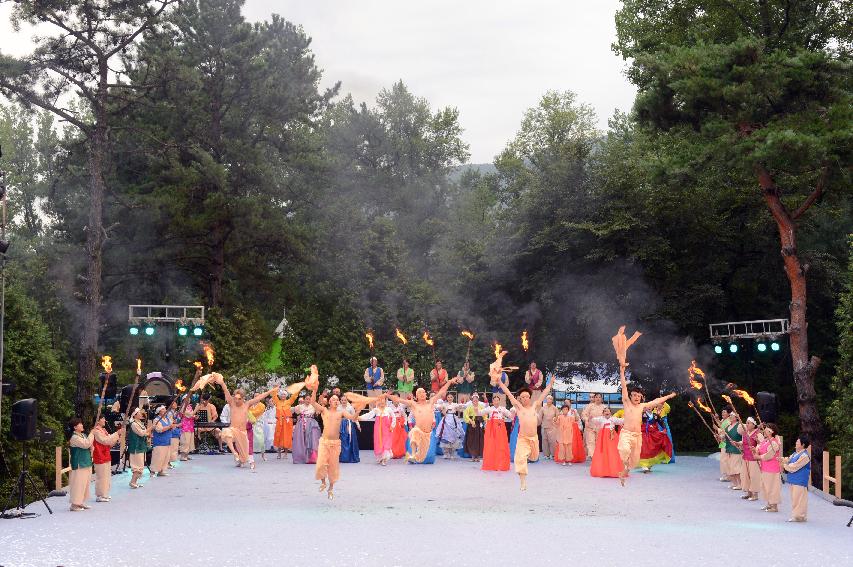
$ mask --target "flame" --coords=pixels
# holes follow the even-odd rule
[[[705,373],[696,365],[696,361],[692,359],[690,368],[688,370],[691,376],[698,375],[704,379],[705,379]]]
[[[205,356],[207,360],[207,364],[209,368],[212,368],[213,364],[215,360],[214,356],[215,354],[213,347],[208,343],[201,343]]]
[[[731,397],[723,393],[721,397],[730,405],[734,405],[733,404]]]
[[[141,358],[137,358],[136,363],[137,361],[137,374],[140,374],[142,370],[142,360]]]
[[[399,328],[395,328],[395,333],[396,337],[400,340],[403,345],[406,345],[408,342],[408,340]]]
[[[725,388],[728,390],[733,390],[737,388],[737,385],[733,383],[729,382],[730,383],[727,383]]]
[[[495,342],[494,347],[494,352],[496,359],[500,358],[500,354],[502,351],[502,345],[499,343]]]
[[[423,333],[422,337],[424,341],[428,346],[433,347],[434,347],[434,341],[430,335],[430,334],[428,330]]]
[[[178,379],[175,383],[174,386],[177,391],[182,392],[186,391],[187,388],[183,385],[183,383],[182,379]]]
[[[365,332],[365,336],[368,342],[369,348],[372,351],[374,348],[374,335],[372,331]]]
[[[708,413],[713,415],[713,413],[711,409],[702,402],[701,398],[697,398],[697,403],[700,408],[704,411]]]
[[[203,366],[202,362],[198,361],[194,361],[194,365],[197,369],[201,370]]]
[[[748,392],[744,390],[740,390],[734,389],[733,393],[746,401],[750,406],[754,406],[755,402],[754,398],[751,397]]]
[[[101,364],[106,374],[110,374],[112,371],[112,357],[108,355],[104,355],[101,359]]]
[[[475,336],[474,333],[468,330],[462,330],[461,335],[465,337],[470,341],[474,340]]]
[[[521,340],[522,346],[524,351],[527,352],[529,347],[528,334],[527,330],[524,330],[521,336]]]
[[[689,377],[689,381],[692,387],[698,390],[701,390],[703,386],[702,387],[702,383],[698,381],[691,377],[690,379]]]

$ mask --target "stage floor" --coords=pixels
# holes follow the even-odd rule
[[[198,456],[174,470],[168,478],[144,479],[145,487],[135,491],[128,489],[129,474],[113,476],[113,500],[83,512],[69,512],[67,497],[47,499],[55,513],[51,517],[39,500],[27,509],[43,515],[29,520],[0,520],[0,566],[194,566],[267,564],[271,561],[289,564],[399,566],[472,565],[647,565],[736,566],[759,563],[763,566],[853,565],[853,528],[844,527],[853,509],[836,507],[811,494],[808,524],[786,523],[790,508],[787,486],[779,514],[761,512],[761,502],[745,502],[718,479],[718,461],[699,457],[679,457],[677,464],[658,466],[651,475],[633,474],[625,488],[615,479],[591,479],[587,465],[561,466],[547,460],[530,465],[529,491],[520,493],[515,473],[481,472],[478,465],[465,460],[415,466],[395,461],[385,468],[375,464],[371,451],[363,451],[361,464],[343,464],[333,502],[318,492],[312,465],[294,465],[287,460],[259,461],[256,473],[236,468],[228,456]]]

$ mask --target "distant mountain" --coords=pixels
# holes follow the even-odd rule
[[[466,164],[453,168],[449,174],[448,177],[450,181],[458,181],[466,171],[472,170],[477,172],[481,175],[495,174],[497,171],[495,167],[492,163],[483,163],[481,164]]]

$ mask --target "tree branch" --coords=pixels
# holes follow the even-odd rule
[[[823,170],[814,190],[812,192],[800,206],[791,216],[793,220],[799,219],[823,194],[825,183],[828,177],[829,169],[829,165],[824,165]]]
[[[162,13],[168,6],[177,1],[178,0],[161,0],[161,6],[152,14],[147,18],[143,24],[129,36],[117,44],[115,48],[110,51],[106,54],[106,58],[108,59],[121,51],[135,40],[144,30],[149,28],[153,22],[157,20]]]

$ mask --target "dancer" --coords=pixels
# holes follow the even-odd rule
[[[249,424],[247,434],[249,441],[249,448],[250,462],[254,462],[254,453],[260,453],[263,461],[267,461],[265,450],[266,443],[263,416],[266,411],[266,406],[262,401],[250,407],[249,412]]]
[[[339,480],[340,470],[339,461],[341,446],[340,437],[339,439],[341,419],[356,421],[358,417],[353,413],[338,411],[340,400],[336,395],[332,395],[329,400],[329,407],[325,408],[316,402],[318,384],[314,383],[311,388],[311,395],[308,402],[319,415],[323,416],[324,430],[320,439],[315,468],[315,478],[321,481],[320,492],[325,491],[328,483],[328,490],[327,495],[330,500],[334,498],[333,490],[335,483]],[[312,365],[312,374],[317,366]]]
[[[536,409],[541,404],[542,400],[551,390],[554,381],[552,376],[544,389],[531,400],[531,391],[525,388],[520,391],[517,399],[503,382],[499,382],[499,386],[507,396],[516,412],[519,422],[519,430],[517,444],[513,459],[516,473],[519,475],[521,491],[527,491],[526,479],[528,472],[528,460],[534,461],[538,459],[539,449],[539,441],[537,433],[538,420],[536,414]]]
[[[412,462],[430,465],[432,461],[426,463],[430,448],[432,434],[435,424],[435,404],[444,396],[451,384],[455,383],[456,379],[450,381],[446,381],[436,394],[427,399],[425,388],[417,388],[415,400],[402,399],[396,396],[388,396],[397,403],[402,403],[409,408],[415,420],[415,424],[409,432],[409,440],[411,447],[411,453],[406,456],[408,462]]]
[[[530,362],[529,368],[525,373],[525,377],[524,379],[527,386],[531,391],[536,392],[542,389],[544,385],[544,377],[540,369],[538,369],[535,361]]]
[[[69,438],[70,452],[70,459],[69,488],[70,510],[75,511],[87,510],[92,508],[86,504],[89,494],[93,463],[91,450],[94,439],[93,433],[85,436],[82,420],[75,417],[68,422],[73,434]]]
[[[493,393],[491,406],[482,411],[487,417],[484,435],[484,446],[481,470],[487,471],[508,471],[510,464],[510,452],[509,443],[505,421],[512,418],[512,412],[503,406],[503,401],[499,395]]]
[[[460,404],[464,404],[468,402],[475,389],[475,382],[476,378],[474,373],[470,369],[470,364],[467,359],[463,364],[462,368],[458,373],[457,377],[458,387],[457,385],[458,401]]]
[[[555,429],[558,435],[553,460],[563,465],[584,462],[586,458],[583,441],[581,437],[579,428],[577,424],[578,417],[577,413],[568,403],[564,403],[560,410],[560,414],[554,418]]]
[[[190,453],[195,450],[195,433],[194,429],[195,417],[195,411],[191,404],[187,402],[182,417],[180,430],[179,449],[179,456],[181,461],[187,461],[191,460]]]
[[[403,358],[402,363],[402,367],[397,370],[397,380],[396,389],[399,394],[404,397],[408,394],[411,395],[414,385],[414,370],[409,366],[410,362],[407,358]]]
[[[408,417],[405,404],[400,403],[391,405],[398,425],[394,428],[392,436],[392,455],[393,459],[398,459],[404,457],[406,453],[406,443],[409,431],[408,424]]]
[[[554,451],[558,442],[557,416],[559,412],[557,408],[554,404],[554,399],[552,395],[548,395],[545,399],[545,403],[538,411],[542,432],[542,454],[545,460],[549,460],[554,458]]]
[[[153,448],[151,462],[148,469],[152,472],[152,476],[163,477],[168,476],[167,470],[169,466],[169,460],[171,448],[172,431],[178,427],[168,416],[166,407],[162,405],[155,410],[156,416],[154,420],[153,437]]]
[[[623,467],[618,450],[619,433],[616,432],[616,427],[624,424],[624,419],[612,417],[610,408],[606,405],[603,410],[603,415],[593,419],[599,431],[595,453],[592,458],[590,470],[590,475],[594,477],[604,477],[619,478]]]
[[[655,399],[650,402],[643,402],[643,393],[639,388],[633,387],[629,390],[625,379],[623,366],[620,375],[623,402],[624,418],[624,423],[620,434],[617,448],[623,465],[623,469],[619,476],[622,486],[624,486],[630,469],[636,467],[640,458],[642,447],[642,415],[645,410],[656,406],[676,396],[675,392]]]
[[[486,407],[480,400],[477,393],[473,393],[463,413],[463,418],[466,425],[464,444],[464,451],[469,455],[473,462],[478,462],[482,459],[484,446],[484,425],[483,412]]]
[[[292,449],[293,430],[292,407],[295,400],[296,402],[298,393],[305,384],[299,384],[299,389],[294,392],[284,399],[281,398],[282,388],[280,387],[272,394],[272,401],[275,406],[276,416],[276,426],[274,435],[273,444],[277,452],[277,458],[281,460],[283,452],[288,452]]]
[[[790,486],[792,509],[788,522],[807,522],[808,494],[808,488],[811,467],[808,449],[810,443],[808,437],[801,433],[795,443],[795,450],[790,457],[783,458],[782,465],[787,473],[787,482]]]
[[[171,435],[169,448],[168,467],[170,469],[174,468],[174,464],[179,458],[181,429],[182,431],[180,411],[179,411],[177,399],[173,399],[170,403],[167,415],[174,424],[175,426],[171,431]]]
[[[443,363],[440,359],[436,359],[434,368],[430,372],[430,387],[432,393],[438,393],[448,381],[448,375],[447,370],[443,368]]]
[[[356,463],[360,462],[360,452],[358,434],[360,430],[360,425],[357,421],[345,420],[341,420],[340,430],[341,450],[339,460],[342,463]],[[340,392],[340,388],[335,388],[332,395],[337,396],[339,400],[338,411],[340,412],[356,414],[354,407]]]
[[[732,483],[731,490],[741,490],[741,471],[743,462],[741,449],[738,447],[743,444],[741,435],[738,431],[739,417],[737,413],[731,412],[729,416],[730,425],[725,430],[725,450],[727,454],[727,469],[726,473],[729,480]]]
[[[254,461],[249,461],[248,423],[249,408],[272,394],[277,388],[273,388],[248,400],[244,400],[244,391],[238,387],[232,395],[227,386],[223,377],[215,372],[214,381],[221,386],[226,401],[230,408],[230,420],[234,443],[238,457],[237,467],[241,467],[248,462],[252,471],[256,468]]]
[[[728,471],[728,454],[726,451],[725,430],[730,426],[729,411],[727,408],[723,408],[720,413],[721,417],[716,428],[716,437],[720,454],[720,482],[729,482],[727,471]]]
[[[316,412],[308,397],[303,397],[295,409],[297,420],[293,430],[292,455],[292,463],[297,464],[316,464],[320,436],[321,434],[319,425],[315,417]]]
[[[134,489],[144,486],[138,482],[144,471],[145,461],[145,457],[148,450],[147,438],[152,433],[153,427],[153,420],[147,427],[145,424],[146,415],[145,411],[138,407],[132,412],[128,437],[128,447],[127,449],[132,475],[129,486]]]
[[[742,451],[743,459],[741,471],[741,486],[745,493],[741,498],[746,500],[753,501],[757,500],[761,485],[761,476],[760,469],[757,458],[757,446],[761,439],[760,434],[757,428],[755,418],[749,417],[746,422],[738,424],[738,432],[742,437],[742,441],[740,447]]]
[[[669,404],[665,403],[643,413],[643,434],[641,455],[638,464],[642,469],[644,473],[650,473],[654,465],[669,463],[672,458],[673,450],[670,438],[667,434],[663,420],[670,410]]]
[[[384,378],[385,380],[384,370],[380,367],[378,367],[378,360],[374,355],[370,360],[370,366],[365,369],[364,376],[365,388],[369,397],[376,397],[380,395],[384,386]]]
[[[358,421],[363,421],[374,420],[373,437],[373,449],[377,464],[384,466],[393,458],[392,446],[393,440],[393,432],[398,425],[394,410],[387,403],[387,396],[383,395],[370,402],[375,406],[369,412],[358,417]]]
[[[583,431],[587,457],[591,459],[593,457],[597,441],[598,429],[596,429],[596,423],[595,418],[603,416],[604,407],[602,394],[598,393],[594,393],[590,403],[581,411],[581,416],[584,426],[584,431]]]
[[[440,446],[444,452],[444,458],[452,460],[456,458],[458,450],[462,447],[462,443],[464,435],[463,423],[458,414],[459,404],[454,403],[453,394],[447,394],[446,401],[440,405],[443,417],[439,426],[437,435]]]
[[[98,419],[95,427],[92,432],[93,438],[93,443],[92,458],[94,462],[94,466],[96,479],[96,502],[109,502],[111,499],[110,495],[111,481],[111,449],[118,441],[124,425],[123,423],[119,425],[119,430],[111,434],[106,431],[106,419],[102,414]]]
[[[761,471],[762,485],[762,494],[768,503],[761,509],[767,512],[778,512],[778,505],[780,501],[781,483],[781,473],[780,458],[781,447],[777,439],[778,427],[772,423],[765,423],[763,430],[764,440],[759,443],[758,448],[759,464]]]

